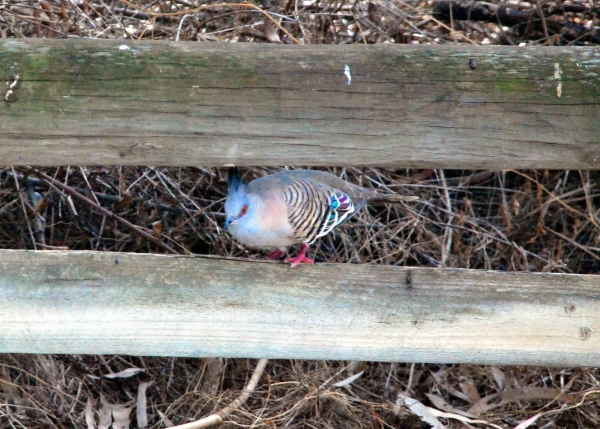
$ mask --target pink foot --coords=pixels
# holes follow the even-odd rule
[[[268,255],[267,258],[271,260],[281,259],[282,257],[286,255],[286,252],[281,250],[275,250]]]
[[[284,259],[284,263],[290,263],[292,268],[298,265],[303,262],[312,265],[314,265],[314,261],[306,257],[306,251],[308,246],[306,244],[302,244],[300,251],[296,257],[292,257]]]

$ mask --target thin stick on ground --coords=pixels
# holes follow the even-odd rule
[[[153,17],[162,17],[184,15],[189,15],[201,11],[214,8],[230,8],[253,9],[263,14],[265,18],[271,20],[275,26],[283,32],[296,44],[303,44],[278,23],[279,22],[268,13],[259,7],[250,3],[232,3],[210,4],[200,6],[190,10],[161,13],[156,13],[150,10],[144,8],[133,3],[128,0],[118,0],[121,2],[131,7],[141,11]]]
[[[230,405],[215,413],[209,416],[193,422],[172,427],[172,429],[200,429],[223,423],[223,419],[234,411],[240,408],[248,399],[255,389],[269,360],[264,358],[259,360],[249,381],[240,394]]]
[[[28,214],[27,213],[25,201],[20,189],[18,181],[16,178],[14,167],[11,166],[15,182],[15,186],[19,195],[19,199],[23,213],[24,217],[26,221],[34,250],[37,250],[36,240],[32,229]]]
[[[538,12],[539,13],[542,25],[543,32],[544,34],[544,38],[546,42],[547,43],[551,41],[549,34],[547,25],[546,21],[542,7],[540,0],[536,0],[536,4]]]
[[[441,254],[442,255],[440,265],[442,267],[446,266],[449,254],[452,248],[452,225],[454,218],[454,214],[452,204],[447,185],[444,172],[443,170],[439,170],[438,174],[442,182],[444,194],[444,200],[448,213],[448,218],[447,225],[444,232],[444,237],[442,249]]]

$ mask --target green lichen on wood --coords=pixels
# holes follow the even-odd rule
[[[52,147],[66,147],[60,163],[128,163],[218,165],[225,163],[330,164],[386,164],[424,166],[500,167],[497,157],[505,153],[506,167],[516,168],[515,159],[526,163],[544,156],[551,162],[543,165],[573,168],[578,165],[597,167],[588,144],[598,142],[597,119],[600,115],[600,55],[586,48],[536,49],[507,47],[437,46],[285,46],[261,44],[214,44],[81,40],[1,40],[0,45],[0,79],[9,80],[12,66],[22,77],[13,103],[0,103],[4,126],[0,132],[5,147],[18,147],[18,151],[0,148],[0,155],[12,163],[36,163],[48,161],[38,155]],[[547,154],[547,144],[558,144],[569,153]],[[215,141],[232,151],[217,151]],[[560,64],[560,79],[555,78],[555,64]],[[470,67],[471,58],[477,61],[477,68]],[[500,138],[498,148],[489,147]]]

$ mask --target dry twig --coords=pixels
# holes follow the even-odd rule
[[[159,239],[135,225],[89,199],[70,187],[61,183],[37,169],[32,167],[27,168],[36,175],[54,186],[64,192],[79,199],[88,205],[99,211],[108,217],[120,223],[128,228],[133,232],[143,237],[172,254],[181,254],[170,247]]]
[[[261,377],[268,362],[268,359],[260,359],[257,364],[253,373],[250,379],[240,394],[230,405],[211,415],[197,421],[173,427],[173,429],[197,429],[206,428],[218,424],[222,424],[225,417],[241,407],[248,399],[256,387]]]

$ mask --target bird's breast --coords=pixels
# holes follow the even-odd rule
[[[237,220],[229,225],[228,231],[234,238],[248,247],[268,249],[288,247],[299,242],[295,237],[294,232],[288,220],[287,206],[282,198],[277,198],[277,195],[267,195],[267,197],[261,199],[256,210],[251,217],[244,217]]]

